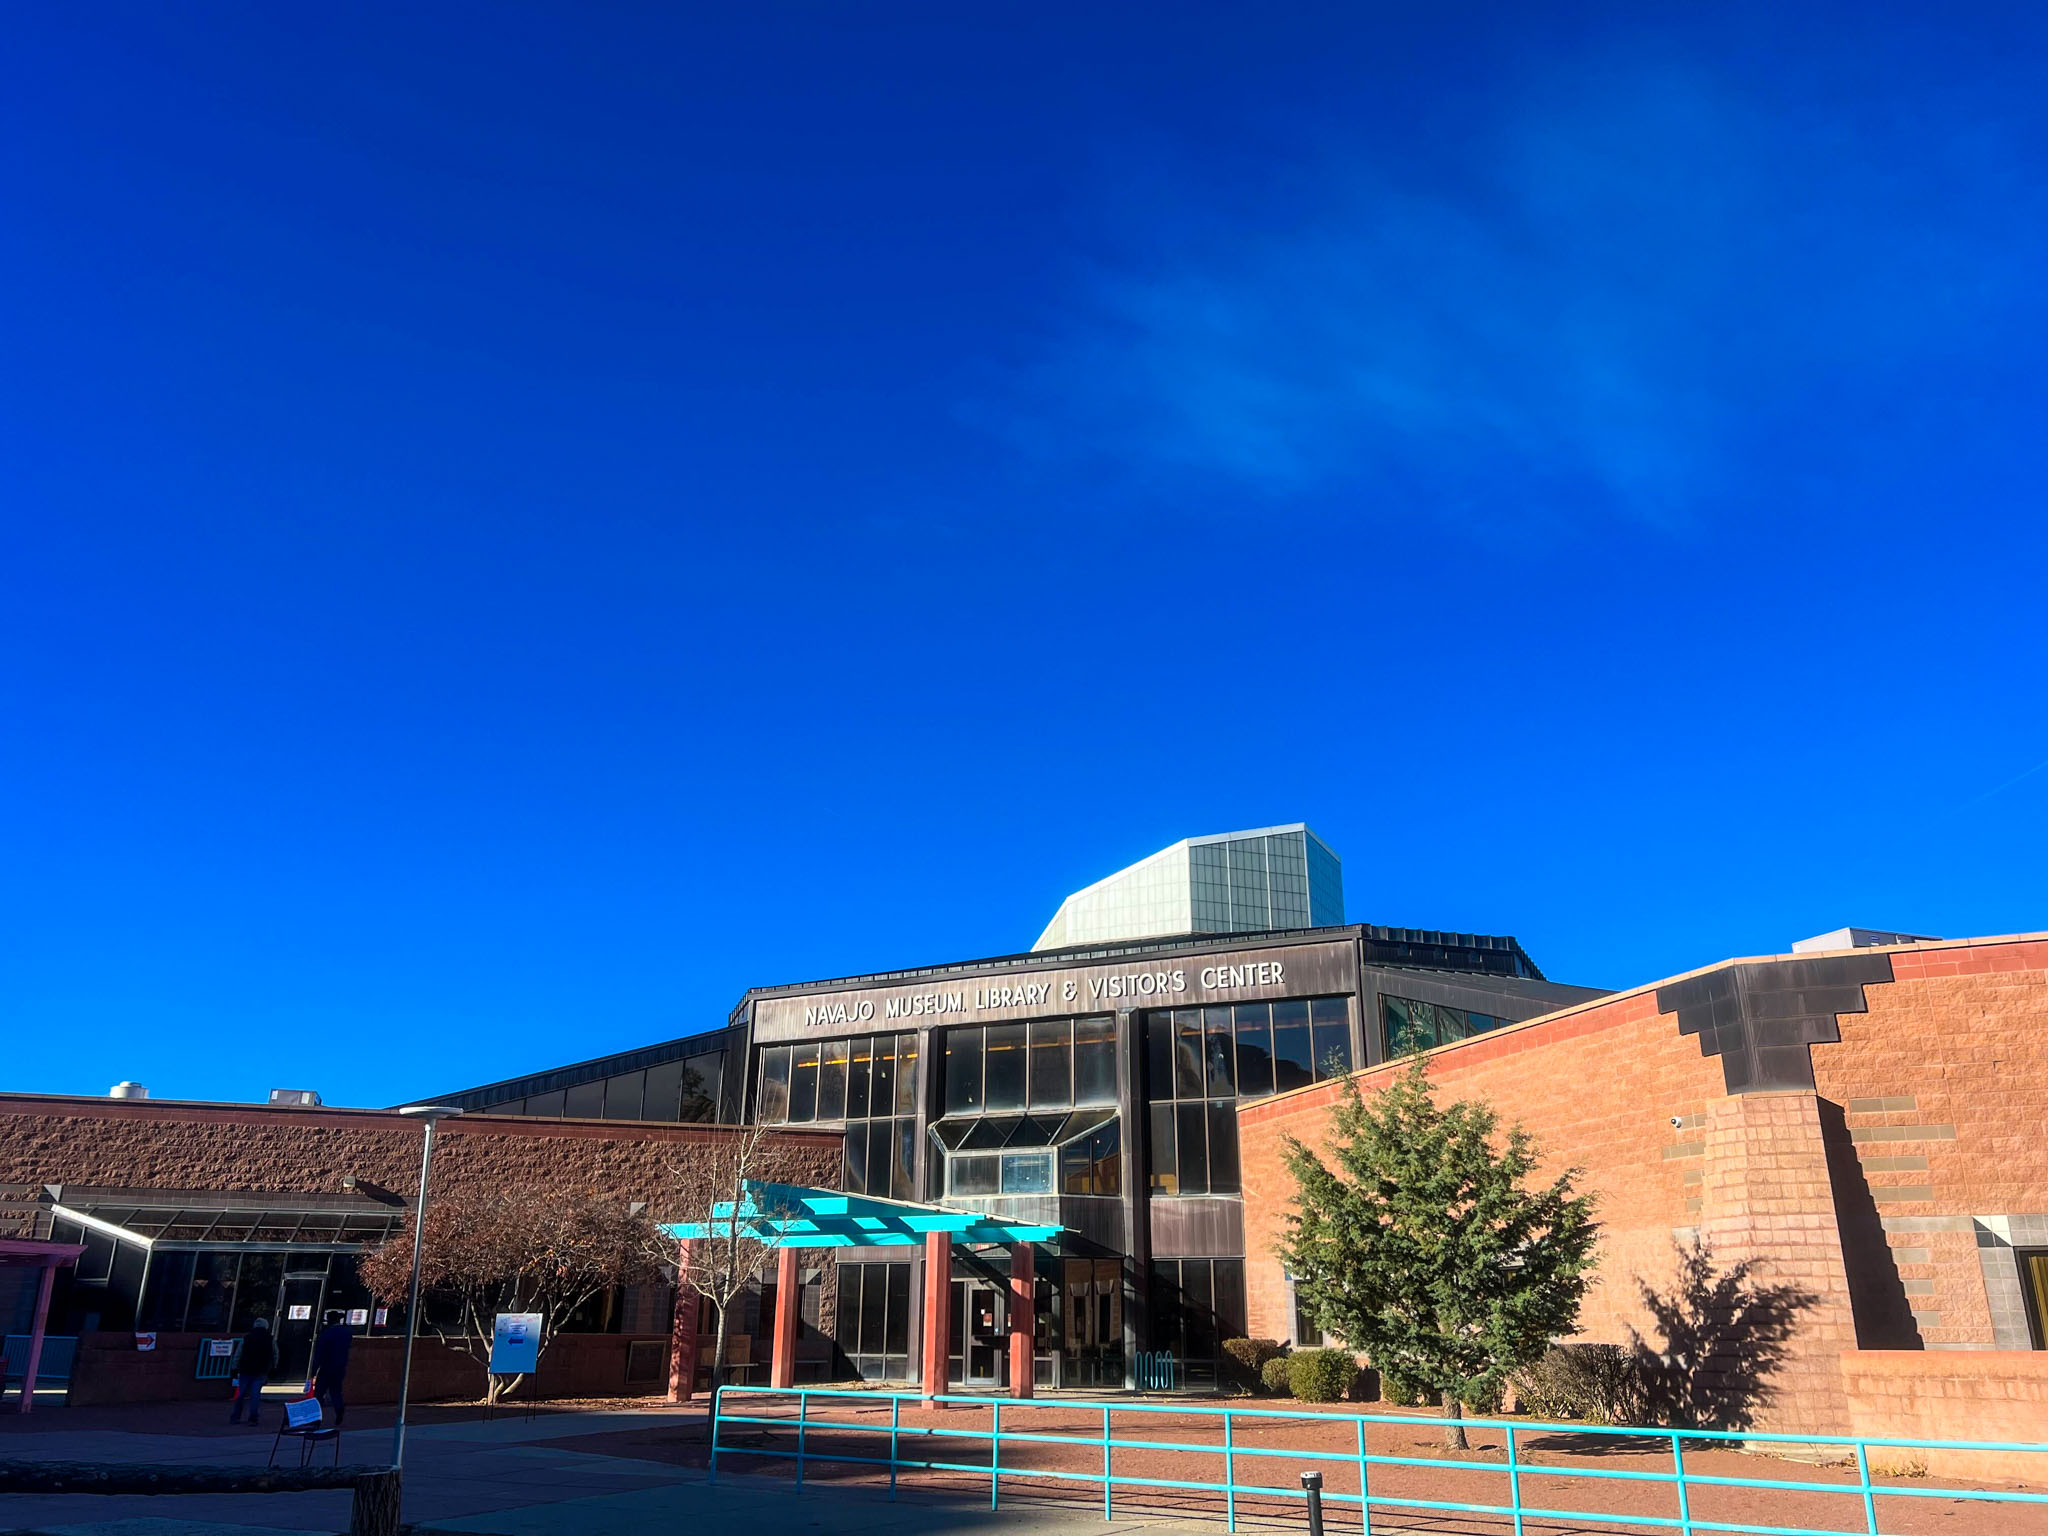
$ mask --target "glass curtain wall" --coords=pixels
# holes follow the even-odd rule
[[[836,1338],[840,1351],[863,1381],[902,1381],[910,1379],[908,1342],[910,1309],[911,1265],[906,1262],[839,1262]]]
[[[1392,1059],[1449,1044],[1503,1027],[1515,1020],[1444,1005],[1381,995],[1381,1029],[1385,1058]]]
[[[909,1201],[917,1199],[913,1174],[916,1141],[919,1035],[907,1034],[865,1036],[764,1047],[760,1053],[755,1117],[763,1124],[845,1123],[844,1190],[853,1193]]]
[[[1219,1384],[1223,1340],[1246,1336],[1246,1316],[1244,1260],[1236,1258],[1155,1260],[1151,1264],[1151,1348],[1172,1352],[1183,1364],[1183,1385],[1191,1390],[1212,1389]]]
[[[941,1034],[944,1115],[931,1126],[933,1149],[929,1193],[932,1198],[1013,1195],[1120,1195],[1120,1122],[1116,1112],[1115,1024],[1112,1016],[949,1028]]]
[[[1145,1014],[1150,1190],[1155,1195],[1237,1194],[1240,1190],[1235,1101],[1263,1097],[1348,1072],[1352,1064],[1347,999],[1340,997],[1156,1011]]]

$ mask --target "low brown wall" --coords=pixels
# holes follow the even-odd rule
[[[2048,1444],[2048,1352],[1934,1350],[1930,1351],[1846,1351],[1842,1357],[1844,1384],[1853,1434],[1866,1437],[1988,1440]],[[1894,1450],[1872,1449],[1873,1466],[1907,1467],[1923,1463],[1929,1476],[2020,1481],[2037,1485],[2048,1481],[2048,1453]]]
[[[159,1334],[155,1351],[138,1352],[131,1332],[82,1335],[68,1401],[81,1405],[206,1400],[227,1402],[231,1388],[227,1380],[194,1380],[201,1335],[191,1333]],[[518,1397],[573,1398],[655,1395],[667,1392],[667,1339],[665,1335],[561,1334],[550,1343],[535,1379],[520,1384]],[[429,1337],[416,1343],[410,1392],[414,1401],[476,1400],[484,1395],[487,1375],[481,1362]],[[403,1340],[397,1337],[358,1337],[352,1348],[346,1395],[350,1403],[387,1404],[397,1401]],[[629,1352],[635,1342],[658,1344],[661,1358],[651,1380],[629,1383],[626,1379]]]
[[[86,1405],[194,1400],[228,1402],[231,1384],[225,1379],[195,1380],[201,1335],[196,1333],[159,1333],[155,1350],[138,1351],[133,1332],[97,1332],[81,1335],[67,1399],[71,1404]]]

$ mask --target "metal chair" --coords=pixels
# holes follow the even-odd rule
[[[301,1469],[308,1466],[317,1443],[331,1441],[334,1448],[334,1465],[339,1466],[341,1429],[337,1426],[324,1426],[322,1406],[317,1399],[307,1398],[286,1402],[284,1416],[276,1435],[267,1465],[273,1466],[283,1438],[289,1436],[299,1440]]]

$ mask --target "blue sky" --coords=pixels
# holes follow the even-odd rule
[[[1850,922],[1952,935],[2048,929],[2042,410],[2048,395],[2048,25],[2031,8],[1511,7],[751,8],[194,6],[22,11],[0,68],[0,1087],[234,1098],[311,1085],[335,1102],[388,1103],[716,1025],[746,986],[1026,948],[1064,893],[1181,836],[1305,819],[1339,850],[1353,920],[1517,934],[1554,979],[1622,987]]]

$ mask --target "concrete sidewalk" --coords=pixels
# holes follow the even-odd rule
[[[672,1425],[679,1433],[701,1433],[702,1411],[668,1409],[465,1421],[408,1430],[405,1519],[416,1532],[471,1536],[674,1536],[683,1530],[754,1536],[766,1531],[854,1536],[932,1536],[969,1531],[1005,1536],[1121,1536],[1128,1532],[1217,1534],[1222,1525],[1132,1512],[1108,1523],[1084,1506],[1034,1504],[1026,1498],[993,1513],[979,1496],[946,1497],[923,1490],[892,1503],[880,1488],[815,1485],[798,1492],[787,1479],[722,1474],[714,1488],[702,1469],[608,1454],[592,1454],[537,1443]],[[45,1536],[294,1536],[347,1529],[350,1497],[345,1491],[281,1495],[202,1495],[167,1497],[27,1496],[9,1498],[0,1512],[0,1533]],[[269,1431],[247,1438],[89,1430],[0,1439],[0,1456],[60,1460],[263,1465],[273,1438]],[[388,1430],[367,1429],[345,1447],[344,1461],[373,1461],[388,1454]]]
[[[504,1417],[409,1428],[404,1503],[406,1520],[414,1524],[488,1516],[702,1480],[697,1469],[531,1443],[658,1426],[701,1432],[702,1413],[672,1410]],[[0,1507],[0,1531],[55,1531],[126,1536],[170,1536],[194,1529],[236,1533],[346,1531],[352,1497],[345,1491],[264,1495],[112,1496],[10,1495]],[[0,1436],[0,1458],[100,1462],[263,1466],[275,1436],[269,1427],[243,1435],[152,1434],[103,1429]],[[385,1428],[347,1432],[341,1453],[344,1463],[383,1463],[389,1457],[390,1433]],[[279,1460],[296,1465],[298,1448],[287,1441]]]

